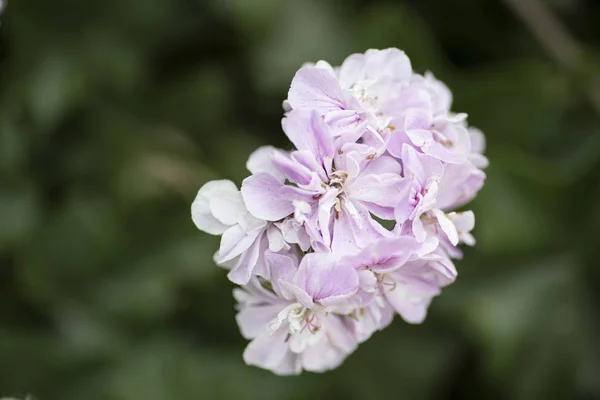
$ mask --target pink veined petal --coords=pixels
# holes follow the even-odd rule
[[[271,274],[270,269],[265,260],[265,254],[268,249],[268,239],[264,235],[261,240],[259,254],[258,258],[251,273],[253,275],[261,277],[267,280],[271,280]]]
[[[482,187],[486,177],[485,173],[468,162],[460,164],[450,164],[446,165],[443,177],[440,183],[440,188],[437,203],[439,208],[446,210],[458,207],[466,203],[472,199]]]
[[[244,231],[239,225],[234,225],[224,233],[221,239],[221,243],[217,259],[217,263],[224,263],[240,255],[250,247],[264,231],[259,229],[249,232]]]
[[[386,298],[399,315],[407,322],[414,324],[418,324],[422,323],[426,316],[428,307],[431,302],[432,298],[440,293],[439,286],[432,282],[426,282],[409,276],[405,277],[402,273],[403,269],[400,269],[386,276],[396,282],[392,289],[384,290],[384,294]]]
[[[344,109],[344,94],[336,78],[328,71],[320,68],[308,67],[300,69],[295,75],[292,81],[288,94],[288,101],[293,109],[297,109],[304,108],[317,110],[322,114],[337,110]]]
[[[281,375],[297,374],[299,371],[290,366],[288,359],[290,351],[285,340],[288,333],[286,329],[280,329],[271,335],[266,332],[252,340],[248,345],[243,353],[243,357],[246,364],[256,366],[270,370],[275,373]]]
[[[434,236],[428,236],[423,242],[419,243],[417,248],[415,252],[411,258],[411,261],[422,258],[422,257],[435,251],[438,247],[440,242],[438,238]]]
[[[338,136],[353,130],[361,123],[361,116],[360,112],[352,109],[342,110],[333,111],[328,113],[324,115],[324,120],[328,125],[332,127],[332,136]]]
[[[283,279],[278,279],[277,284],[281,293],[283,297],[291,301],[296,301],[302,305],[307,308],[311,308],[314,306],[314,302],[311,296],[302,288],[298,286]]]
[[[331,235],[330,224],[332,217],[332,210],[336,201],[338,194],[337,189],[330,189],[319,199],[317,212],[318,216],[319,229],[322,235],[323,241],[326,246],[331,246]]]
[[[279,296],[286,299],[279,285],[279,281],[292,282],[294,276],[298,268],[297,262],[292,257],[285,255],[269,252],[267,252],[265,256],[266,261],[271,271],[271,279],[274,292]]]
[[[404,167],[404,173],[406,178],[408,174],[412,174],[422,185],[430,179],[441,179],[444,172],[444,168],[441,162],[432,156],[418,153],[413,147],[405,144],[402,149],[402,159]]]
[[[290,244],[297,244],[303,252],[307,252],[310,247],[310,238],[306,230],[305,226],[302,225],[295,220],[291,219],[287,219],[280,223],[276,223],[276,226],[280,229],[285,241]],[[310,212],[310,206],[306,203],[305,203],[309,208],[309,214]]]
[[[229,272],[227,276],[231,282],[241,285],[245,285],[249,281],[253,274],[257,274],[256,268],[262,253],[267,250],[267,246],[262,237],[258,237],[246,251],[242,253],[236,264]],[[268,271],[261,271],[261,275],[266,275],[265,278],[269,278]]]
[[[302,151],[293,151],[291,154],[291,158],[297,163],[305,167],[313,173],[313,174],[317,174],[321,181],[325,182],[328,181],[328,174],[331,173],[331,163],[328,161],[331,159],[322,160],[318,160],[313,153],[307,150]]]
[[[353,220],[346,209],[346,207],[344,207],[338,217],[333,219],[333,230],[332,241],[330,245],[330,250],[337,254],[352,254],[356,252],[358,248],[352,226]]]
[[[398,159],[402,159],[402,149],[404,145],[413,145],[412,141],[411,141],[406,132],[401,129],[396,129],[391,132],[389,140],[387,146],[387,150],[389,154]],[[394,122],[391,123],[394,124]]]
[[[368,210],[371,214],[383,220],[392,220],[396,219],[395,215],[395,209],[391,207],[386,207],[380,206],[376,204],[367,202],[361,202]]]
[[[294,207],[291,200],[281,196],[281,189],[286,186],[270,175],[262,173],[248,177],[243,182],[241,192],[248,211],[255,217],[261,219],[269,221],[277,221],[288,216],[294,212]]]
[[[298,150],[304,150],[312,152],[320,162],[326,157],[333,158],[334,153],[333,140],[333,136],[328,126],[318,112],[313,109],[299,109],[290,111],[282,121],[283,130],[290,140]]]
[[[432,125],[433,121],[430,113],[428,110],[420,109],[409,109],[405,115],[404,129],[407,135],[414,145],[420,147],[432,143],[434,140],[432,129]]]
[[[371,269],[376,272],[381,273],[386,273],[397,269],[403,266],[411,257],[418,248],[419,246],[417,242],[414,238],[407,236],[383,240],[378,244],[376,245],[375,249],[378,253],[378,259],[387,261],[383,263],[374,263]]]
[[[384,238],[375,240],[356,254],[351,254],[343,257],[339,263],[351,265],[354,269],[368,268],[373,271],[380,273],[388,272],[399,268],[406,263],[417,249],[418,245],[414,238],[407,236],[402,237]]]
[[[406,113],[405,118],[414,109],[427,110],[431,110],[432,106],[431,95],[426,89],[419,85],[412,83],[408,87],[404,86],[399,87],[391,95],[388,101],[382,104],[382,112],[395,118],[401,118]],[[399,119],[390,124],[398,129],[406,125],[403,124],[399,124]]]
[[[310,346],[299,356],[303,367],[306,371],[317,372],[324,372],[335,368],[343,362],[347,355],[344,351],[332,345],[329,340],[323,338],[317,343]]]
[[[434,282],[439,287],[444,287],[449,285],[454,282],[457,276],[456,268],[452,261],[445,255],[438,259],[434,259],[426,263],[425,267],[418,268],[424,272],[418,271],[422,274],[425,274],[428,270],[428,280]]]
[[[319,302],[324,305],[331,305],[336,304],[344,300],[353,294],[358,290],[358,276],[356,272],[352,267],[338,263],[330,254],[324,253],[309,253],[303,258],[295,278],[295,283],[310,295],[314,300]]]
[[[247,169],[254,175],[261,173],[267,173],[273,176],[279,181],[283,182],[285,178],[281,172],[272,164],[272,159],[273,153],[279,150],[272,146],[262,146],[252,153],[249,158],[246,165]]]
[[[245,307],[237,313],[236,318],[237,323],[242,335],[246,339],[252,339],[264,333],[269,323],[275,318],[282,308],[282,304],[267,304],[269,305],[251,306]]]
[[[398,193],[398,203],[395,209],[395,217],[396,221],[400,224],[409,219],[415,208],[415,206],[413,203],[413,195],[415,191],[420,191],[421,187],[417,180],[415,179],[408,172],[408,177],[405,172],[404,180],[404,184],[402,188]]]
[[[381,224],[373,219],[369,213],[369,210],[365,206],[358,202],[355,203],[356,211],[356,215],[350,219],[350,226],[355,244],[355,248],[363,248],[367,246],[374,240],[386,237],[391,237],[393,233],[384,228]]]
[[[449,148],[437,141],[432,141],[426,143],[421,146],[423,152],[432,156],[446,163],[452,163],[454,164],[466,161],[466,155],[458,152],[453,148]]]
[[[357,320],[352,320],[354,334],[359,343],[363,343],[371,337],[373,333],[386,327],[393,321],[394,311],[389,303],[378,297],[368,306],[364,308],[361,317]]]
[[[373,174],[365,176],[360,176],[347,187],[348,195],[354,200],[372,203],[382,207],[396,207],[401,199],[401,195],[405,192],[408,181],[400,176],[392,173],[386,173],[377,175]]]
[[[301,164],[295,161],[281,152],[275,152],[273,155],[273,165],[277,167],[288,180],[299,185],[306,185],[310,184],[313,175],[313,171]]]
[[[385,296],[387,300],[397,313],[407,322],[413,324],[419,324],[423,322],[427,314],[427,309],[431,301],[431,298],[418,298],[410,299],[409,294],[405,292],[405,288],[399,285],[393,290],[389,291],[385,291]]]
[[[388,156],[380,156],[366,165],[361,172],[361,176],[365,176],[373,174],[378,174],[378,175],[386,173],[400,175],[402,172],[402,165],[396,160],[392,157]]]
[[[342,350],[345,354],[349,354],[357,348],[357,343],[356,339],[352,334],[350,327],[350,325],[345,323],[346,317],[342,317],[334,314],[331,314],[326,317],[322,323],[324,329],[326,330],[329,341],[338,348]]]

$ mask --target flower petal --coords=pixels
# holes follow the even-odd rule
[[[334,259],[330,254],[322,253],[312,253],[306,255],[303,259],[294,280],[296,284],[303,289],[316,301],[327,306],[337,304],[354,294],[358,289],[359,280],[356,271],[350,266],[341,264]]]
[[[249,158],[246,165],[247,169],[254,175],[261,173],[267,173],[271,175],[281,182],[285,179],[282,173],[273,165],[272,161],[273,153],[279,150],[272,146],[262,146],[252,153]]]
[[[192,220],[199,229],[213,235],[222,235],[229,227],[237,222],[229,218],[229,216],[225,216],[225,220],[221,220],[215,215],[211,209],[211,200],[228,199],[235,198],[235,193],[238,193],[238,189],[233,182],[226,180],[209,181],[200,188],[195,199],[192,204],[191,209]],[[240,205],[235,205],[235,201],[229,205],[234,209],[234,213],[241,210],[236,208]],[[222,212],[217,215],[223,217]]]
[[[288,94],[288,101],[294,110],[302,108],[317,110],[322,114],[337,110],[344,109],[344,94],[335,76],[330,72],[325,69],[312,67],[306,67],[300,69],[295,75],[292,81]]]
[[[266,332],[250,342],[243,353],[243,357],[246,364],[260,367],[271,371],[279,375],[291,375],[300,373],[300,369],[296,367],[294,361],[296,356],[291,353],[285,340],[288,333],[286,329],[280,329],[271,335]]]
[[[262,173],[246,178],[243,183],[241,192],[245,203],[250,213],[257,218],[268,221],[277,221],[288,216],[294,212],[294,207],[291,200],[281,196],[281,190],[285,185],[269,174]]]
[[[333,136],[329,128],[316,110],[299,109],[291,111],[282,121],[283,130],[294,145],[299,150],[306,150],[312,152],[321,163],[326,158],[332,159],[334,154],[333,140]]]

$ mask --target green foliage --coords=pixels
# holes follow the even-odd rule
[[[10,0],[0,28],[0,396],[24,398],[30,393],[43,400],[327,399],[587,399],[600,398],[599,298],[600,178],[600,116],[590,107],[586,91],[599,74],[599,7],[592,2],[568,0],[551,1],[554,10],[590,48],[581,76],[573,76],[556,66],[532,35],[500,2],[474,0],[451,2],[443,0],[417,1],[308,0],[283,2],[270,0],[56,0],[52,1]],[[425,324],[411,327],[400,320],[365,344],[336,371],[285,379],[243,364],[241,356],[245,343],[235,327],[232,286],[211,259],[219,240],[197,231],[190,220],[189,207],[199,187],[209,179],[226,178],[242,182],[247,156],[260,144],[288,145],[280,129],[281,104],[294,71],[305,61],[325,59],[336,65],[349,53],[391,46],[406,49],[417,71],[431,70],[454,90],[456,109],[470,113],[470,121],[488,135],[488,183],[471,207],[476,211],[478,245],[457,262],[460,279],[435,301]]]

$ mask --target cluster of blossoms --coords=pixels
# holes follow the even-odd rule
[[[302,67],[294,76],[284,107],[283,130],[294,146],[292,152],[269,147],[260,148],[251,155],[246,166],[252,175],[244,180],[240,191],[232,181],[211,181],[202,187],[192,205],[192,219],[200,230],[222,236],[220,249],[215,256],[216,263],[229,269],[228,279],[242,287],[233,290],[238,306],[237,322],[244,337],[251,340],[244,353],[245,362],[282,374],[297,374],[303,371],[323,371],[337,367],[359,344],[389,324],[397,313],[408,323],[422,323],[432,298],[456,279],[457,272],[451,258],[461,258],[460,244],[473,245],[474,213],[450,211],[471,200],[484,183],[487,160],[482,154],[485,139],[479,130],[468,127],[465,114],[450,113],[452,95],[446,86],[427,73],[424,77],[413,72],[410,61],[403,51],[394,48],[350,55],[338,69],[323,61]]]

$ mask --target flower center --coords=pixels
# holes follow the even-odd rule
[[[319,331],[321,327],[315,312],[315,310],[309,309],[298,303],[294,303],[283,309],[269,325],[268,330],[272,333],[279,329],[284,322],[288,322],[288,330],[290,335],[306,332],[313,334],[315,334]]]
[[[361,80],[353,84],[350,89],[355,98],[359,101],[364,108],[372,110],[376,108],[379,97],[375,95],[369,94],[369,87],[375,82],[370,80]]]
[[[329,182],[329,186],[338,190],[339,194],[342,194],[344,191],[344,184],[346,180],[348,177],[348,173],[344,171],[334,171],[331,175],[330,181]]]

